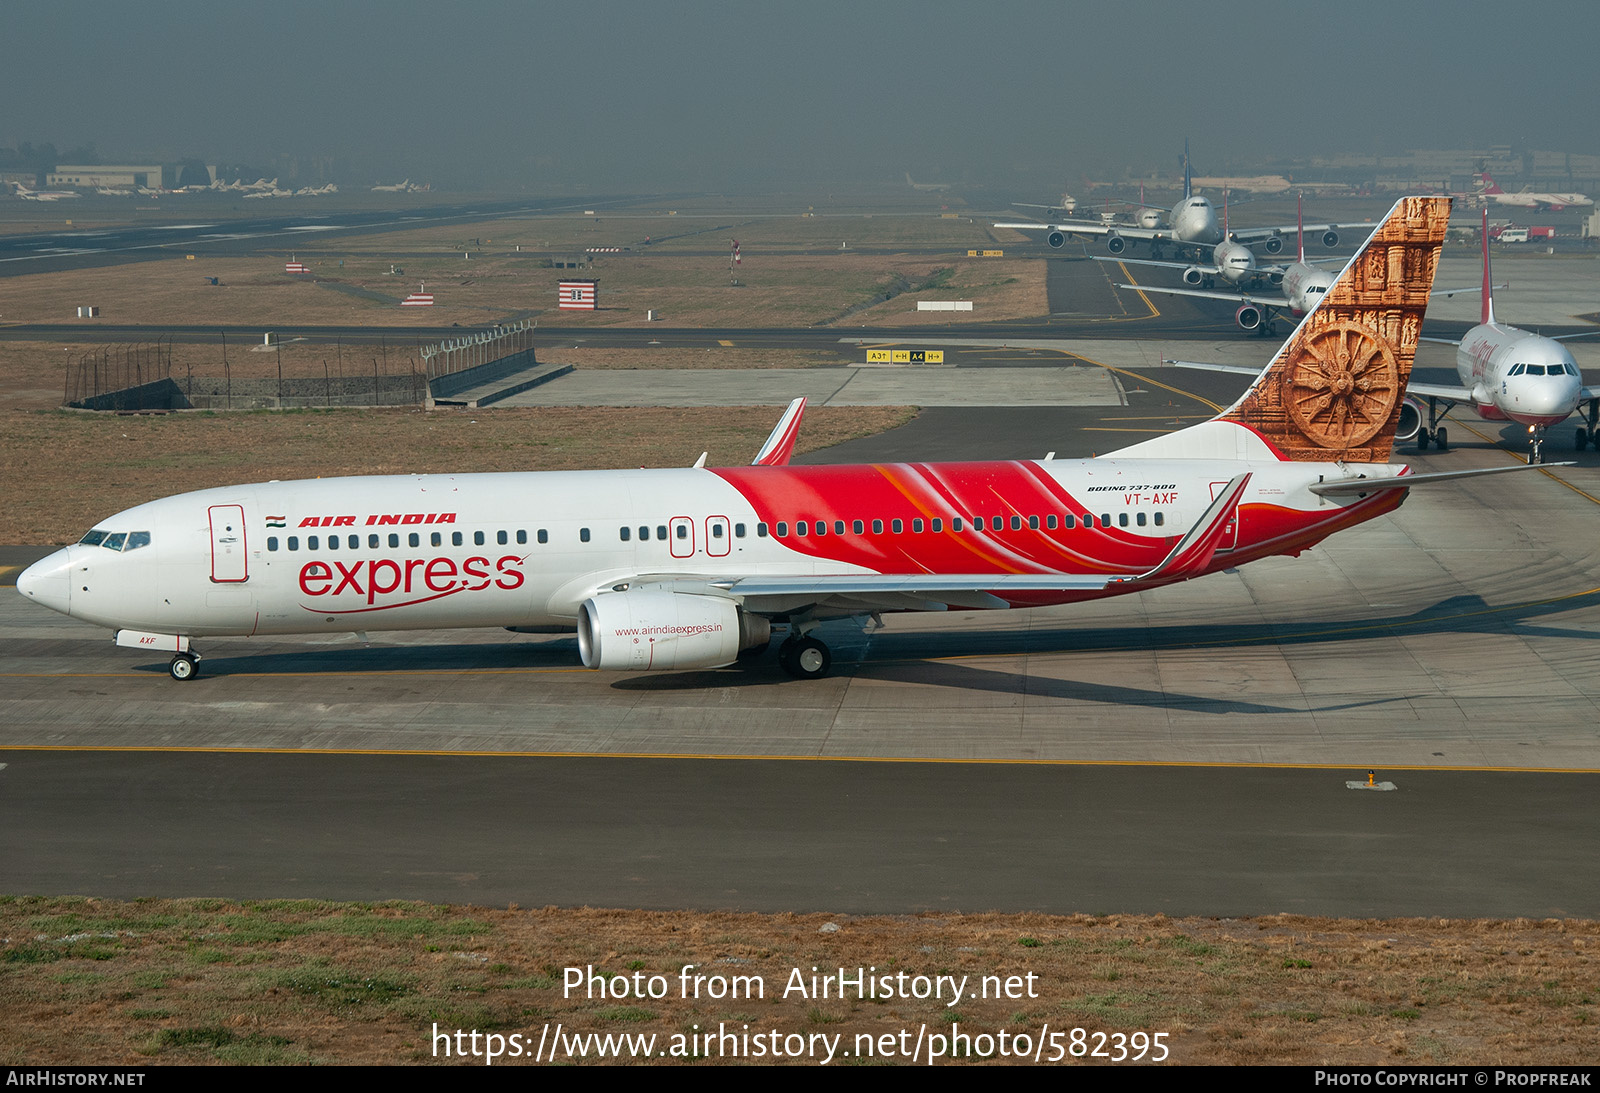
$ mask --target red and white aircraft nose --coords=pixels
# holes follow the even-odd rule
[[[71,570],[70,548],[57,551],[30,566],[18,576],[16,587],[19,593],[33,601],[63,614],[70,614]]]

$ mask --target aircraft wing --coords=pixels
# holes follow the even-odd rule
[[[1302,230],[1306,233],[1337,232],[1362,232],[1363,241],[1380,225],[1369,222],[1340,224],[1334,223],[1295,225],[1239,229],[1231,229],[1229,235],[1237,242],[1247,244],[1258,242],[1274,237],[1280,237],[1291,241],[1296,232]]]
[[[1195,269],[1204,274],[1213,276],[1220,275],[1221,269],[1214,264],[1200,264],[1147,259],[1136,259],[1113,256],[1092,255],[1093,260],[1100,261],[1178,269],[1182,270]],[[1273,270],[1262,270],[1266,274],[1270,274]]]
[[[1075,591],[1096,592],[1115,584],[1171,581],[1203,573],[1211,561],[1252,475],[1248,471],[1231,480],[1192,527],[1157,566],[1140,574],[1096,574],[1044,573],[751,575],[723,579],[662,574],[641,576],[628,584],[646,584],[692,594],[722,594],[739,600],[747,611],[768,616],[801,613],[839,617],[899,610],[998,609],[1011,606],[1005,594]]]
[[[1168,287],[1158,287],[1117,283],[1117,287],[1143,292],[1150,292],[1216,300],[1234,303],[1248,303],[1280,310],[1287,310],[1289,306],[1287,299],[1280,295],[1275,297],[1265,297],[1247,293]],[[1253,375],[1260,373],[1260,368],[1243,369]],[[1185,366],[1189,366],[1189,362],[1169,362]],[[1206,365],[1193,365],[1197,367],[1214,367]]]
[[[1152,241],[1172,239],[1172,232],[1167,229],[1149,229],[1128,225],[1120,225],[1086,221],[1063,221],[1053,224],[1029,223],[995,223],[993,227],[1029,231],[1060,232],[1068,234],[1105,236],[1114,234],[1129,239]]]
[[[1407,394],[1448,399],[1456,401],[1466,401],[1472,398],[1471,392],[1463,387],[1418,383],[1413,381],[1407,384]],[[1261,369],[1254,367],[1205,362],[1194,362],[1163,358],[1161,364],[1169,366],[1253,376],[1260,375]]]

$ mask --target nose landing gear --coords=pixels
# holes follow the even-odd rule
[[[175,655],[169,665],[169,673],[172,679],[182,682],[193,679],[198,673],[199,654],[192,651],[179,653]]]

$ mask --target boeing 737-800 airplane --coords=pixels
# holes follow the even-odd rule
[[[791,675],[817,678],[828,671],[831,653],[812,631],[824,620],[889,612],[1047,606],[1148,590],[1272,555],[1296,555],[1334,533],[1394,510],[1412,485],[1487,471],[1418,476],[1387,461],[1449,212],[1449,198],[1404,198],[1243,396],[1218,418],[1096,459],[836,466],[787,466],[802,406],[793,404],[754,464],[748,467],[340,478],[211,489],[139,505],[102,521],[80,541],[32,565],[17,580],[21,594],[54,610],[113,629],[117,645],[171,653],[171,675],[184,680],[196,675],[194,640],[213,636],[490,626],[529,631],[576,630],[582,663],[601,670],[715,668],[767,647],[774,621],[790,627],[779,661]]]

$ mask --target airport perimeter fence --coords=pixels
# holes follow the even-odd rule
[[[385,340],[345,345],[341,338],[331,342],[265,342],[246,345],[220,334],[216,342],[175,341],[171,336],[147,343],[101,347],[68,364],[63,398],[68,407],[125,412],[190,409],[234,410],[333,407],[422,406],[428,397],[428,374],[419,348],[391,348]]]
[[[428,380],[439,394],[439,381],[455,374],[527,355],[531,359],[533,348],[534,320],[526,319],[470,333],[460,337],[420,348],[419,352],[426,366]]]

